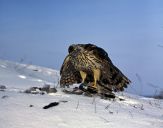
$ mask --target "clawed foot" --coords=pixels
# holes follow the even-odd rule
[[[80,84],[79,89],[86,93],[95,94],[97,93],[97,89],[93,88],[90,84],[81,83],[83,84]]]

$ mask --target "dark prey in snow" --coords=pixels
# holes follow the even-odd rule
[[[43,107],[43,109],[46,109],[59,105],[59,102],[53,102]]]

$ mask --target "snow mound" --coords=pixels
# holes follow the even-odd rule
[[[3,85],[4,85],[10,88],[24,88],[24,89],[29,87],[36,86],[43,86],[44,84],[48,84],[53,86],[57,86],[59,82],[60,77],[59,72],[59,71],[51,69],[38,66],[31,65],[27,64],[21,64],[9,61],[4,60],[0,60],[0,84]]]

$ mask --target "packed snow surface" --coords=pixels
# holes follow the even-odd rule
[[[163,101],[151,98],[147,98],[139,96],[126,93],[119,93],[115,95],[126,100],[122,101],[116,99],[115,101],[111,100],[107,100],[101,99],[97,96],[91,97],[87,97],[83,95],[78,95],[66,94],[62,92],[58,85],[59,76],[59,72],[55,70],[31,65],[20,64],[8,61],[0,60],[0,85],[4,85],[8,88],[3,91],[0,91],[0,128],[163,128]],[[22,93],[22,90],[27,89],[34,86],[42,86],[45,84],[49,84],[49,85],[57,88],[58,92],[56,93],[46,94],[42,95],[38,94],[30,94]],[[59,102],[59,105],[47,109],[42,108],[52,102]]]

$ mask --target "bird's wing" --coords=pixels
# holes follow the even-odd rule
[[[98,61],[101,62],[101,77],[99,83],[100,84],[102,84],[100,85],[109,89],[107,90],[119,91],[123,91],[125,87],[126,89],[127,87],[127,85],[131,82],[119,69],[115,66],[114,65],[111,60],[108,56],[107,52],[103,49],[94,45],[90,44],[86,44],[84,48],[90,52],[95,56],[96,60],[100,60]]]
[[[108,63],[107,61],[103,61],[102,65],[101,74],[101,78],[99,82],[101,85],[109,89],[110,91],[110,89],[114,91],[123,91],[125,87],[126,89],[127,87],[127,85],[131,82],[117,67],[112,64],[112,62]]]
[[[130,82],[130,80],[115,66],[114,65],[111,60],[108,56],[107,52],[103,49],[92,44],[84,44],[86,45],[81,45],[81,47],[82,47],[88,52],[93,55],[96,61],[98,61],[98,62],[101,66],[100,65],[101,69],[100,68],[101,72],[101,77],[99,81],[98,82],[100,86],[104,87],[110,91],[110,90],[115,91],[123,91],[127,86]]]
[[[67,55],[62,65],[60,72],[61,77],[60,81],[60,85],[63,86],[67,85],[71,85],[75,83],[80,83],[81,81],[81,77],[79,71],[77,71],[72,63],[72,58],[71,60],[70,55]]]

